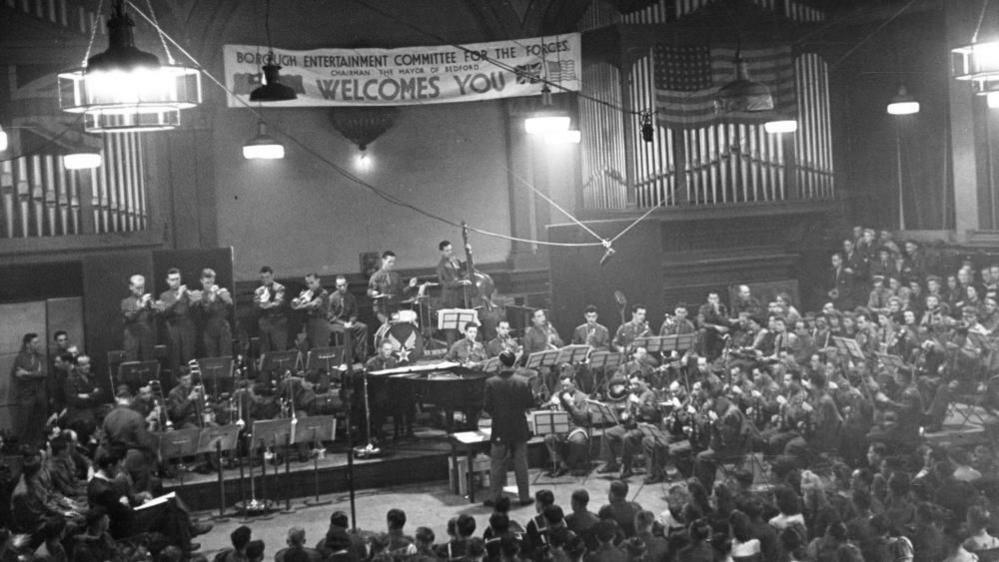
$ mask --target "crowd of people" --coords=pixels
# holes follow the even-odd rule
[[[588,308],[569,342],[627,354],[625,362],[611,372],[580,365],[530,371],[514,365],[514,357],[564,344],[541,310],[518,342],[505,324],[481,350],[483,357],[501,355],[503,371],[518,370],[533,392],[517,389],[520,411],[533,399],[569,413],[570,431],[546,436],[555,474],[590,471],[590,439],[601,434],[602,473],[611,475],[609,503],[595,514],[588,511],[586,491],[576,491],[565,511],[548,489],[518,498],[523,505],[534,503],[538,514],[523,526],[510,519],[510,500],[495,491],[486,503],[493,511],[486,529],[477,533],[474,518],[464,515],[448,523],[448,538],[436,538],[428,525],[406,536],[404,512],[389,510],[386,533],[354,532],[341,512],[333,513],[328,534],[311,550],[300,527],[289,530],[288,547],[274,555],[278,561],[361,560],[663,560],[954,561],[999,559],[998,529],[999,462],[994,453],[991,414],[996,401],[999,324],[999,265],[965,263],[946,271],[914,241],[896,242],[889,233],[857,228],[831,257],[825,304],[816,312],[801,312],[786,292],[762,304],[748,286],[739,286],[729,306],[714,292],[700,306],[676,305],[657,331],[647,323],[645,306],[633,305],[631,319],[613,332],[600,325],[596,309]],[[10,560],[171,560],[198,557],[193,538],[211,527],[193,521],[181,500],[163,493],[149,454],[147,398],[120,386],[113,408],[99,416],[100,426],[72,422],[73,416],[51,417],[40,446],[25,442],[16,467],[4,480],[9,498],[0,510],[6,537],[1,555]],[[59,332],[52,361],[70,366],[60,392],[50,393],[64,412],[88,412],[104,401],[86,368],[88,360]],[[46,384],[37,334],[27,334],[12,377],[27,398],[41,395],[35,387]],[[949,442],[938,433],[956,403],[978,411],[984,430],[976,447]],[[263,559],[263,544],[241,527],[218,562]],[[630,480],[644,469],[644,494],[665,490],[669,509],[652,514],[628,499]],[[657,336],[690,338],[684,348],[650,352],[642,341]],[[476,351],[475,329],[454,345]],[[591,399],[598,399],[615,413],[606,417]],[[37,404],[39,412],[51,411],[51,404]],[[487,385],[487,394],[507,392]],[[487,413],[497,407],[487,395]]]

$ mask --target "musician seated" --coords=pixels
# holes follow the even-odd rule
[[[634,349],[630,360],[620,365],[608,383],[608,388],[614,381],[627,380],[637,377],[648,383],[651,379],[656,367],[656,361],[648,352],[645,348],[640,347]]]
[[[488,357],[496,357],[504,351],[510,351],[516,355],[520,353],[522,348],[515,338],[510,335],[511,330],[509,321],[505,320],[501,320],[497,324],[496,328],[497,336],[491,340],[485,346]]]
[[[551,476],[560,476],[570,472],[579,475],[585,475],[588,471],[586,451],[589,445],[589,439],[585,428],[590,425],[589,414],[586,405],[587,395],[577,389],[571,372],[563,372],[560,377],[560,386],[549,401],[548,406],[555,410],[564,411],[569,414],[569,431],[566,433],[546,435],[544,440],[550,456],[557,467],[552,471]]]
[[[446,360],[459,363],[466,368],[475,369],[481,368],[482,365],[488,358],[486,351],[481,342],[476,341],[479,325],[470,322],[465,327],[464,334],[464,338],[454,343],[449,350],[446,356]]]
[[[638,378],[631,378],[626,407],[619,417],[619,424],[604,431],[604,441],[606,445],[605,457],[606,463],[598,472],[604,474],[621,470],[620,479],[625,479],[633,475],[632,464],[634,455],[640,450],[646,431],[641,426],[645,424],[658,424],[661,420],[661,414],[658,408],[655,392],[649,388],[645,382]],[[616,395],[616,389],[611,388],[609,392]],[[621,464],[616,460],[621,457]]]
[[[694,464],[694,473],[707,489],[713,489],[718,462],[739,463],[746,452],[749,441],[749,425],[744,413],[730,400],[725,396],[715,393],[711,385],[704,385],[707,396],[714,396],[704,404],[711,422],[709,447],[697,454]]]
[[[181,375],[176,386],[168,394],[166,400],[168,415],[175,429],[184,429],[200,427],[203,420],[202,415],[204,407],[204,400],[203,387],[195,386],[193,380],[193,374],[184,366],[181,371]]]
[[[389,414],[393,417],[394,436],[399,437],[404,431],[406,435],[411,435],[413,431],[412,425],[415,414],[415,397],[407,385],[401,385],[390,393],[388,386],[383,379],[376,382],[369,380],[368,399],[370,410],[371,437],[382,439],[384,421]],[[365,363],[365,371],[370,372],[399,367],[406,362],[396,357],[394,344],[389,340],[383,340],[379,346],[377,354]],[[364,415],[364,398],[363,379],[358,377],[355,381],[355,391],[353,395],[356,402],[351,410],[360,416]]]

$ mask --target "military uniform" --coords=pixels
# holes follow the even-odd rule
[[[127,361],[141,361],[154,359],[153,349],[155,345],[155,327],[153,323],[154,313],[150,303],[143,304],[140,299],[134,295],[130,295],[121,301],[120,309],[124,319],[124,339],[123,346]]]
[[[269,285],[262,285],[256,289],[254,299],[257,304],[260,315],[258,321],[260,344],[260,350],[262,354],[271,351],[283,351],[287,349],[287,318],[284,310],[285,288],[281,283],[274,282]],[[259,307],[264,303],[275,303],[273,307],[265,308]]]

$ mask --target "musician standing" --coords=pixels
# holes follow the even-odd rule
[[[126,361],[141,361],[153,359],[153,349],[155,345],[155,328],[153,324],[154,313],[151,294],[145,292],[145,277],[137,274],[131,276],[129,282],[130,295],[121,301],[120,309],[124,318],[124,337],[123,346]]]
[[[635,304],[632,310],[632,319],[618,328],[612,343],[616,351],[627,353],[631,351],[632,345],[637,338],[647,336],[651,334],[646,318],[647,308],[641,304]]]
[[[358,307],[356,297],[350,292],[347,278],[339,275],[336,279],[336,290],[329,295],[329,317],[331,332],[345,333],[349,329],[353,346],[354,359],[363,362],[367,357],[367,349],[368,327],[365,323],[358,321]]]
[[[272,268],[264,265],[260,270],[260,277],[262,284],[255,290],[254,303],[260,314],[258,321],[261,354],[271,351],[283,351],[287,349],[287,318],[283,308],[285,296],[285,287],[274,280],[274,273]]]
[[[418,285],[415,277],[410,279],[408,285],[404,286],[400,276],[394,269],[397,255],[391,251],[385,251],[382,255],[382,261],[381,268],[373,274],[369,280],[367,294],[373,301],[373,309],[380,322],[384,324],[390,320],[393,313],[398,311],[400,299],[407,293],[412,291]]]
[[[202,339],[205,355],[209,357],[216,357],[231,354],[232,340],[231,326],[228,319],[230,310],[233,305],[232,297],[227,289],[216,284],[216,272],[210,268],[204,268],[201,273],[202,290],[199,298],[192,300],[192,305],[200,309],[202,317]]]
[[[437,267],[437,277],[442,289],[442,306],[448,308],[464,308],[468,306],[464,288],[472,283],[467,277],[464,264],[454,255],[454,248],[450,241],[444,240],[439,243],[439,249],[441,257]]]
[[[440,242],[438,246],[441,256],[437,269],[437,276],[438,282],[441,286],[441,307],[446,308],[469,308],[470,303],[466,297],[465,287],[471,285],[471,281],[467,277],[464,265],[455,255],[452,243],[448,239]],[[445,338],[448,345],[452,344],[458,336],[456,330],[445,330]]]
[[[510,335],[511,330],[509,321],[505,320],[501,320],[496,325],[497,336],[488,342],[485,347],[488,357],[495,357],[504,351],[510,351],[515,355],[519,354],[521,350],[521,346],[514,337]]]
[[[175,267],[167,271],[167,279],[168,289],[161,294],[159,300],[155,303],[155,307],[165,319],[170,345],[170,360],[171,372],[176,376],[181,365],[185,364],[195,357],[195,324],[191,316],[190,306],[191,302],[186,285],[182,284],[181,271]]]
[[[328,319],[329,294],[321,285],[320,279],[317,273],[309,273],[305,278],[307,289],[296,298],[291,301],[291,309],[304,311],[307,317],[306,322],[306,332],[310,349],[329,346],[331,331]]]
[[[534,501],[529,492],[527,453],[527,442],[530,436],[526,417],[526,413],[535,403],[526,378],[514,372],[516,356],[507,350],[500,354],[501,369],[499,373],[487,379],[484,392],[484,410],[493,418],[490,439],[491,444],[490,483],[492,497],[483,503],[492,507],[501,496],[506,482],[507,460],[512,459],[518,490],[520,505],[528,505]]]

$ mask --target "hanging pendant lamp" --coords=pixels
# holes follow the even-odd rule
[[[138,49],[135,45],[133,30],[135,23],[126,12],[124,0],[115,0],[107,24],[109,43],[107,50],[86,59],[83,67],[58,74],[60,108],[64,111],[84,115],[84,128],[87,132],[102,133],[115,133],[165,130],[180,126],[180,110],[196,107],[202,102],[200,73],[197,69],[176,64],[171,58],[170,64],[163,65],[155,55]]]

